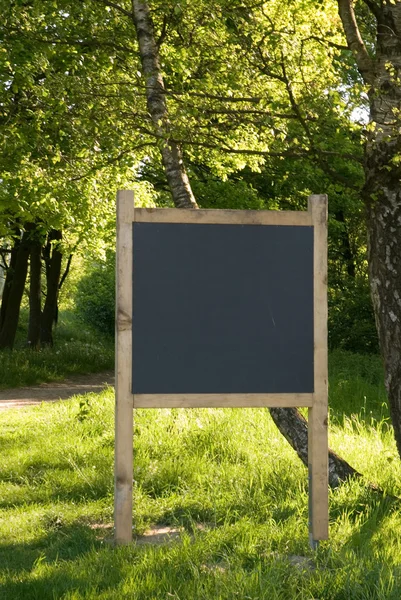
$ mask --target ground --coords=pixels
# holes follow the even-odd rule
[[[108,386],[114,386],[114,371],[104,371],[104,372],[81,375],[81,374],[72,376],[60,382],[44,383],[39,385],[9,389],[0,391],[0,410],[4,410],[10,408],[22,407],[28,405],[40,404],[42,402],[53,402],[62,399],[67,399],[73,396],[93,392],[98,393]]]

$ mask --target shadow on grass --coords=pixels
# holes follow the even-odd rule
[[[60,525],[56,519],[49,518],[46,523],[47,533],[33,543],[0,545],[0,567],[3,572],[0,600],[53,600],[57,598],[134,598],[138,600],[173,597],[176,591],[179,598],[263,598],[267,600],[274,597],[287,598],[295,597],[293,584],[304,585],[305,573],[277,559],[278,554],[269,552],[261,561],[260,550],[252,544],[237,550],[249,528],[222,528],[222,536],[212,534],[210,543],[202,545],[190,555],[185,543],[166,553],[162,547],[148,548],[137,545],[120,549],[107,546],[97,538],[98,533],[85,524],[79,523]],[[390,586],[391,570],[383,571],[383,563],[375,555],[372,537],[391,514],[393,505],[388,499],[379,499],[372,493],[368,494],[363,490],[351,490],[333,499],[332,517],[338,518],[345,513],[355,526],[349,533],[342,549],[330,557],[329,569],[320,571],[326,586],[336,586],[331,596],[314,593],[313,597],[335,598],[339,600],[370,598],[400,598],[395,595],[375,595],[375,583],[381,577],[384,586]],[[225,579],[239,576],[239,580],[231,583],[233,591],[241,583],[239,594],[221,595],[215,586],[216,578]],[[363,551],[363,561],[353,563],[354,572],[348,573],[348,547],[354,552]],[[182,527],[189,512],[178,509],[169,512],[170,518],[175,518]],[[345,569],[347,573],[337,581],[334,573],[340,569]],[[209,582],[208,594],[203,592],[205,577]],[[271,588],[273,583],[281,595],[273,595]],[[128,585],[133,587],[129,595],[123,595]],[[198,578],[198,566],[202,575],[202,584]],[[301,597],[312,597],[312,590]],[[394,591],[399,591],[399,585],[395,584]],[[201,528],[200,535],[208,535]],[[266,593],[259,593],[262,585]]]
[[[366,549],[372,543],[372,538],[378,534],[388,518],[390,518],[393,512],[401,508],[401,502],[397,499],[390,497],[382,497],[381,499],[377,499],[370,502],[365,514],[361,513],[358,522],[358,526],[347,542],[346,546],[357,550],[362,548]]]
[[[112,492],[112,488],[110,485],[109,478],[104,477],[90,486],[84,482],[75,483],[67,490],[61,486],[50,492],[44,488],[41,494],[40,485],[34,488],[30,488],[27,493],[22,493],[20,497],[14,496],[4,500],[0,500],[0,509],[14,509],[28,504],[43,505],[47,505],[53,502],[58,503],[62,497],[63,502],[72,502],[78,505],[99,500],[109,496]]]
[[[116,588],[121,581],[121,576],[118,560],[115,560],[115,550],[97,539],[97,534],[87,526],[78,523],[59,527],[49,525],[50,531],[45,535],[31,543],[9,544],[0,545],[0,573],[3,572],[3,583],[0,589],[0,598],[6,600],[26,600],[32,598],[44,600],[62,597],[68,592],[77,591],[85,597],[85,593],[95,590],[99,592]],[[95,571],[96,583],[87,572],[87,564],[91,553],[93,553],[93,561],[89,561]]]
[[[183,528],[189,532],[193,532],[204,526],[208,529],[220,527],[224,525],[235,524],[242,519],[251,518],[254,523],[264,524],[267,520],[282,524],[300,512],[296,506],[287,506],[279,507],[266,505],[265,510],[261,510],[251,504],[249,506],[239,503],[231,503],[222,509],[210,506],[201,506],[198,502],[190,503],[186,502],[185,505],[178,505],[167,508],[154,519],[154,515],[150,513],[141,514],[140,526],[151,524],[159,526],[179,527]]]
[[[96,538],[96,534],[89,528],[82,524],[74,524],[60,527],[48,525],[50,530],[47,534],[40,538],[35,539],[32,543],[10,544],[0,544],[0,561],[1,569],[5,569],[11,573],[16,573],[22,570],[31,570],[38,560],[43,563],[49,564],[59,560],[73,560],[77,557],[90,550],[95,544],[100,545]]]
[[[384,496],[379,492],[362,486],[357,490],[350,490],[349,494],[345,488],[345,492],[340,495],[334,494],[330,503],[330,520],[339,522],[345,516],[347,523],[351,524],[352,529],[348,538],[344,544],[344,549],[352,549],[356,551],[363,549],[364,553],[375,552],[371,546],[372,538],[377,535],[385,524],[386,520],[390,518],[395,511],[401,509],[401,499],[391,496]]]

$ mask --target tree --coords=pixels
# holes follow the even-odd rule
[[[400,129],[401,121],[401,2],[368,0],[356,3],[351,0],[338,0],[339,11],[349,48],[354,58],[365,87],[369,103],[369,124],[367,128],[364,155],[364,168],[365,180],[362,191],[362,197],[365,205],[368,236],[368,254],[370,285],[374,308],[381,352],[385,368],[385,382],[398,451],[401,456],[401,235],[401,189],[400,185],[401,143]],[[359,19],[354,9],[359,9]]]
[[[116,188],[133,179],[132,167],[137,159],[130,143],[129,148],[124,146],[126,131],[114,121],[106,118],[102,102],[84,94],[86,82],[96,76],[99,83],[110,76],[113,65],[108,49],[100,48],[88,60],[87,48],[82,47],[79,54],[73,46],[47,42],[45,38],[51,25],[63,28],[66,13],[56,10],[54,4],[15,2],[13,6],[3,1],[2,12],[4,16],[0,31],[2,41],[0,91],[0,124],[2,136],[0,203],[0,237],[15,240],[2,301],[0,329],[0,347],[13,347],[18,321],[19,309],[28,269],[28,257],[30,257],[30,315],[28,342],[35,349],[39,343],[39,333],[42,344],[52,344],[52,329],[55,316],[63,253],[88,248],[99,248],[104,237],[109,234],[114,218],[114,198]],[[42,314],[41,308],[41,265],[43,258],[46,266],[45,300]],[[100,120],[102,132],[100,148],[98,131]]]
[[[182,161],[181,149],[177,142],[169,139],[170,129],[166,103],[164,97],[165,89],[160,65],[159,50],[155,40],[153,24],[147,1],[133,0],[132,6],[133,10],[132,14],[137,35],[142,66],[146,82],[146,92],[148,107],[156,134],[162,140],[161,151],[169,185],[174,203],[178,207],[197,208]],[[296,409],[284,409],[276,408],[270,410],[273,419],[278,428],[296,451],[304,464],[308,465],[308,445],[306,421]],[[342,481],[353,475],[360,476],[347,462],[330,450],[329,455],[329,482],[332,487],[336,487]],[[281,74],[277,74],[277,79],[285,85],[291,107],[303,129],[306,136],[312,146],[314,140],[309,128],[300,112],[287,72],[282,53]],[[130,17],[129,12],[120,7],[116,8]],[[175,173],[173,178],[170,173]]]

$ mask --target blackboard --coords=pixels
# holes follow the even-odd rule
[[[133,222],[133,354],[132,393],[137,394],[213,394],[312,393],[314,389],[313,227],[257,225]]]
[[[307,211],[194,210],[173,208],[136,208],[132,191],[124,190],[117,195],[116,308],[115,507],[115,544],[129,543],[132,539],[133,432],[133,409],[244,407],[308,408],[308,449],[309,535],[312,548],[321,540],[328,538],[328,476],[327,261],[327,195],[309,196]]]

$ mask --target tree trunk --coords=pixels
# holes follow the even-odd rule
[[[340,232],[341,247],[342,261],[345,265],[348,276],[354,279],[356,275],[356,270],[355,261],[348,232],[344,213],[342,210],[338,210],[334,215],[336,221],[341,224],[341,234]]]
[[[179,208],[197,208],[197,204],[191,188],[184,164],[180,147],[169,139],[170,135],[170,126],[166,101],[164,82],[161,71],[158,47],[155,40],[153,24],[147,1],[133,0],[132,4],[133,10],[133,19],[137,34],[141,62],[146,84],[147,107],[153,124],[156,136],[162,143],[161,151],[164,168],[175,206]]]
[[[58,305],[57,307],[59,283],[61,272],[62,253],[60,251],[57,242],[61,241],[62,237],[62,232],[58,230],[52,230],[49,234],[47,243],[44,252],[46,268],[46,283],[47,285],[46,298],[41,320],[41,344],[53,346],[53,325],[57,318]]]
[[[61,278],[58,286],[58,290],[60,291],[69,273],[72,260],[73,256],[74,255],[70,254],[67,261],[66,267],[63,274]]]
[[[301,459],[305,466],[308,466],[308,428],[307,421],[297,409],[293,408],[270,408],[270,413],[274,422],[280,431]],[[343,459],[329,448],[329,484],[332,489],[337,487],[344,481],[351,477],[361,477],[362,475],[353,468]]]
[[[398,65],[401,69],[401,42],[388,34],[385,38],[395,42],[386,49],[385,40],[380,40],[381,59],[378,63],[383,71],[379,77],[381,94],[371,94],[371,117],[375,127],[365,149],[365,184],[363,192],[367,209],[368,257],[371,292],[381,353],[385,369],[385,384],[388,397],[390,413],[398,451],[401,458],[401,189],[400,185],[401,171],[398,161],[401,151],[401,138],[399,133],[401,104],[401,90],[390,78],[384,63],[391,59],[394,65],[396,55]],[[397,34],[401,36],[401,25]]]
[[[0,312],[0,332],[2,328],[5,321],[5,317],[6,313],[11,290],[13,277],[15,272],[17,256],[20,243],[20,235],[14,237],[14,244],[11,250],[10,261],[9,267],[6,272],[6,277],[4,286],[3,291],[1,307]]]
[[[363,195],[366,208],[368,239],[368,260],[371,292],[381,352],[385,369],[385,383],[388,396],[391,417],[398,451],[401,457],[401,190],[400,186],[401,170],[400,164],[401,148],[401,87],[400,83],[401,65],[401,2],[366,3],[377,21],[376,53],[373,59],[367,51],[358,27],[351,0],[338,0],[339,10],[349,47],[353,52],[360,72],[369,89],[370,113],[370,123],[365,151],[365,180]]]
[[[401,303],[401,201],[401,192],[398,179],[397,184],[390,189],[385,187],[387,203],[382,196],[379,201],[372,204],[369,208],[368,214],[369,258],[369,271],[372,297],[381,353],[383,358],[385,370],[385,384],[388,397],[391,418],[398,451],[401,458]],[[378,172],[377,177],[383,177],[383,172]]]
[[[29,231],[25,231],[19,246],[15,261],[15,267],[13,271],[12,282],[8,298],[5,312],[3,325],[0,332],[0,349],[8,348],[11,349],[13,348],[18,325],[21,301],[23,296],[27,273],[29,252],[30,248]]]
[[[29,302],[29,318],[27,344],[33,349],[38,349],[40,344],[41,312],[41,259],[42,245],[40,240],[36,238],[31,240],[30,255],[30,279]]]

